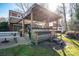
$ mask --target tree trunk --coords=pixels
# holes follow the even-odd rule
[[[66,4],[62,3],[63,7],[63,13],[64,17],[65,27],[65,31],[69,30],[67,28],[67,26],[66,15],[65,5]]]

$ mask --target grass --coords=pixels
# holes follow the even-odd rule
[[[64,49],[64,51],[61,50],[57,52],[59,53],[59,54],[63,56],[65,52],[66,57],[67,56],[79,56],[79,52],[78,54],[79,50],[79,42],[76,40],[67,38],[62,35],[62,39],[67,43],[67,45]]]
[[[0,49],[0,55],[3,56],[59,56],[59,55],[56,51],[43,48],[39,47],[34,47],[23,45],[18,45],[18,46],[10,48],[2,49]]]
[[[3,56],[60,56],[58,55],[65,56],[79,56],[79,42],[77,40],[73,39],[70,39],[63,36],[65,35],[62,35],[62,39],[63,39],[65,43],[67,43],[66,47],[62,50],[55,50],[57,51],[48,49],[40,47],[33,46],[35,47],[24,45],[19,45],[15,47],[3,49],[0,49],[0,55]]]

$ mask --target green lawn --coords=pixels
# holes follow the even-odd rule
[[[76,40],[67,38],[62,35],[62,38],[67,45],[66,46],[63,50],[56,50],[56,51],[52,49],[52,50],[40,47],[34,46],[35,47],[24,45],[19,45],[15,47],[3,49],[0,49],[0,55],[3,56],[3,55],[6,56],[11,56],[9,55],[14,56],[60,56],[58,55],[65,56],[79,56],[79,42]]]
[[[60,50],[57,52],[61,55],[72,56],[79,56],[79,42],[73,39],[71,39],[67,38],[62,35],[62,39],[67,43],[67,46],[63,49],[65,50]]]
[[[12,48],[3,49],[0,49],[0,53],[1,57],[3,55],[7,56],[5,55],[9,56],[11,55],[12,56],[58,56],[59,55],[56,51],[43,48],[39,47],[33,47],[24,45],[20,45]]]

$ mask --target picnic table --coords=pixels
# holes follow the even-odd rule
[[[17,32],[0,32],[0,41],[2,38],[2,43],[5,43],[10,41],[7,39],[14,39],[14,40],[17,44],[17,38],[20,37],[19,33]],[[3,39],[4,39],[4,40],[3,41]]]

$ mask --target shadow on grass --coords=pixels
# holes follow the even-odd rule
[[[62,51],[64,56],[67,56],[64,50],[64,48]]]
[[[72,40],[71,39],[72,43],[76,46],[79,47],[79,45],[75,42]]]
[[[67,38],[76,46],[79,47],[78,43],[76,41],[77,39],[75,38],[76,39],[72,38],[66,37]],[[74,41],[74,40],[75,40],[75,41]]]
[[[29,46],[25,45],[18,45],[18,46],[10,48],[4,49],[0,49],[0,55],[3,56],[60,56],[56,51],[44,48],[36,46],[34,47]]]

